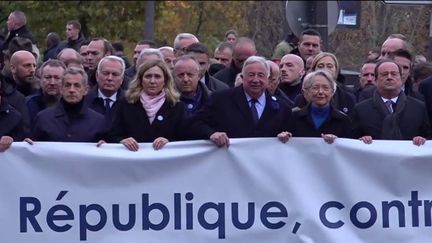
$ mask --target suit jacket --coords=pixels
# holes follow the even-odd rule
[[[223,82],[217,79],[212,76],[211,77],[207,71],[205,74],[205,83],[207,87],[210,91],[215,91],[227,89],[229,88],[229,86]]]
[[[307,106],[299,110],[293,111],[291,118],[284,130],[288,131],[292,133],[294,137],[321,137],[321,133],[329,134],[327,133],[333,134],[339,137],[348,138],[352,138],[352,132],[351,119],[344,113],[338,110],[331,107],[330,113],[327,118],[321,126],[317,129],[314,124],[313,119],[311,115],[310,109],[310,105]]]
[[[140,101],[138,101],[132,104],[127,102],[128,101],[124,98],[119,100],[117,112],[114,118],[112,129],[109,137],[112,142],[120,142],[123,138],[133,137],[138,142],[153,142],[156,138],[161,137],[167,138],[170,141],[183,139],[182,138],[185,116],[185,112],[183,103],[179,102],[172,106],[167,100],[164,103],[156,114],[154,121],[150,124],[147,114]]]
[[[423,95],[425,104],[428,112],[429,120],[430,121],[432,121],[432,77],[428,77],[428,78],[422,81],[419,86],[419,92]]]
[[[109,115],[105,114],[106,112],[105,105],[105,101],[101,98],[98,97],[98,87],[96,86],[92,88],[91,89],[85,97],[84,99],[84,103],[86,106],[104,116],[105,116],[105,120],[107,125],[107,129],[110,129],[113,120],[117,110],[119,100],[123,98],[124,96],[124,91],[120,89],[118,90],[116,98],[117,98],[115,102],[113,103],[111,107],[111,111]]]
[[[359,103],[355,106],[353,122],[354,122],[354,133],[356,137],[368,135],[375,139],[404,140],[411,140],[416,136],[421,136],[429,139],[431,133],[430,128],[429,121],[424,103],[419,100],[404,94],[404,92],[400,92],[397,102],[394,108],[394,112],[390,113],[384,103],[378,92],[375,92],[372,98],[370,98]]]
[[[234,87],[235,81],[237,74],[241,72],[241,69],[237,69],[233,61],[230,66],[231,67],[227,67],[217,72],[213,77],[223,82],[229,86],[230,87]]]
[[[106,131],[104,127],[104,117],[98,113],[88,108],[84,104],[82,107],[78,117],[74,118],[69,117],[68,113],[64,108],[62,100],[57,105],[46,109],[39,112],[35,119],[35,123],[32,132],[32,138],[37,141],[47,141],[70,142],[95,142],[105,138]]]
[[[209,100],[198,113],[193,126],[196,138],[207,139],[215,132],[226,132],[229,138],[260,137],[273,137],[282,131],[283,126],[288,120],[291,114],[291,107],[286,106],[275,97],[266,93],[266,104],[257,125],[253,123],[252,113],[242,86],[212,93]]]

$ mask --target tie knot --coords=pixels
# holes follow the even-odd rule
[[[110,108],[111,102],[112,100],[109,98],[105,98],[104,100],[105,106],[106,108]]]
[[[394,112],[394,104],[395,104],[392,100],[389,100],[385,101],[386,106],[391,114],[392,113]]]
[[[253,99],[250,99],[251,106],[252,105],[256,105],[254,104],[259,103],[257,99],[251,98]]]

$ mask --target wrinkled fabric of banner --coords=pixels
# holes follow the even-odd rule
[[[329,146],[322,139],[308,138],[293,138],[286,145],[274,138],[257,139],[232,139],[230,148],[218,148],[208,141],[171,142],[160,151],[154,151],[149,144],[140,144],[140,150],[132,153],[119,144],[105,144],[98,148],[93,144],[75,143],[36,143],[32,146],[24,143],[14,143],[10,149],[0,155],[0,241],[5,243],[52,242],[70,243],[75,242],[128,243],[149,242],[168,243],[219,242],[252,243],[256,242],[333,243],[425,243],[432,242],[431,212],[432,204],[432,144],[429,140],[424,146],[418,147],[407,141],[376,141],[368,146],[357,140],[339,139]]]

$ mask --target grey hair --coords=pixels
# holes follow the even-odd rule
[[[143,63],[142,59],[146,56],[154,55],[158,57],[158,59],[164,61],[164,57],[162,53],[158,50],[160,49],[152,48],[146,48],[142,50],[139,55],[136,62],[137,66],[135,67],[139,68],[137,67]]]
[[[193,39],[197,42],[199,42],[198,38],[194,35],[190,33],[182,33],[178,34],[175,38],[173,46],[175,50],[176,48],[177,50],[180,41],[183,39]]]
[[[332,76],[328,71],[319,69],[320,70],[318,70],[311,72],[305,76],[305,77],[302,84],[302,90],[305,91],[311,87],[314,81],[314,78],[318,76],[322,76],[325,78],[326,78],[333,90],[333,94],[335,93],[337,86],[336,82]]]
[[[80,68],[71,67],[67,67],[63,74],[62,83],[64,83],[66,75],[70,74],[73,75],[81,75],[81,81],[83,85],[88,86],[88,76],[84,70]]]
[[[164,47],[160,47],[158,50],[162,52],[163,51],[169,51],[173,52],[174,50],[174,48],[169,46],[162,46]]]
[[[184,61],[191,60],[194,62],[198,72],[200,72],[201,68],[201,67],[199,63],[195,57],[189,54],[184,54],[186,55],[183,55],[175,59],[175,64],[180,61]],[[174,70],[175,70],[175,66],[174,66]]]
[[[16,10],[11,13],[11,14],[18,19],[20,27],[21,27],[27,24],[27,19],[25,13],[19,10]]]
[[[243,65],[242,71],[243,75],[247,75],[244,72],[246,66],[247,66],[254,63],[258,63],[262,64],[265,68],[266,73],[266,77],[269,78],[270,76],[270,69],[268,64],[265,58],[260,56],[249,56],[251,57],[247,58]]]
[[[97,67],[97,71],[99,74],[102,64],[106,61],[116,61],[120,63],[121,65],[121,74],[122,78],[124,76],[125,68],[125,63],[123,59],[117,56],[111,55],[110,55],[102,58],[99,62]]]

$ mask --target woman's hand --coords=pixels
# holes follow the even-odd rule
[[[321,136],[324,140],[326,143],[331,144],[336,140],[337,136],[332,134],[323,134],[322,132]]]
[[[413,138],[413,144],[419,146],[424,145],[426,141],[426,138],[424,138],[420,136],[417,136]]]
[[[371,136],[365,136],[361,137],[358,139],[366,144],[370,144],[374,141],[373,140]]]
[[[164,145],[168,143],[169,141],[169,140],[163,137],[160,137],[156,138],[153,142],[153,146],[154,150],[158,150],[164,147]]]
[[[139,145],[135,139],[131,137],[127,138],[126,138],[120,141],[120,143],[124,145],[128,150],[133,151],[138,151],[139,147]]]
[[[229,139],[226,133],[224,132],[216,132],[212,134],[209,139],[215,143],[218,147],[225,147],[223,146],[229,147],[230,143]]]

